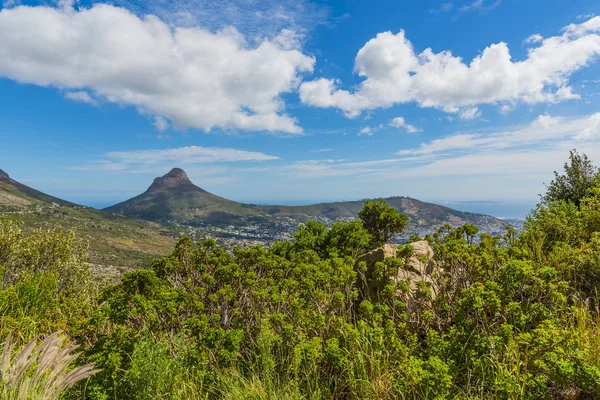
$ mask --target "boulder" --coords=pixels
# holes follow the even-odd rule
[[[435,261],[433,260],[434,252],[428,241],[422,241],[414,242],[409,244],[413,247],[413,252],[407,265],[420,275],[431,275],[433,271],[435,265]]]
[[[409,283],[411,291],[418,291],[418,282],[424,282],[433,283],[432,276],[437,265],[433,259],[434,253],[433,249],[427,241],[417,241],[409,244],[413,247],[413,252],[407,263],[399,268],[397,275],[391,279],[397,282],[401,280]],[[389,258],[395,258],[397,254],[398,245],[392,244],[386,244],[365,254],[358,258],[354,267],[357,271],[361,262],[366,262],[366,270],[359,273],[359,279],[358,286],[364,296],[367,290],[372,290],[376,289],[378,285],[371,279],[376,263],[381,262]]]
[[[359,257],[356,262],[357,264],[363,261],[367,263],[367,269],[371,271],[375,264],[375,263],[380,262],[388,258],[392,257],[396,257],[396,253],[399,246],[394,244],[384,244],[383,246],[364,254]]]

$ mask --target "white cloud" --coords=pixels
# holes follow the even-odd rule
[[[588,120],[589,125],[582,130],[575,138],[577,140],[587,140],[600,139],[600,112],[590,116]]]
[[[278,159],[278,157],[269,155],[259,152],[253,152],[230,148],[205,147],[197,146],[190,146],[178,148],[153,150],[124,151],[108,152],[105,157],[125,163],[135,163],[154,164],[162,162],[171,162],[176,161],[185,164],[248,161],[265,161]]]
[[[307,160],[297,161],[283,168],[282,171],[286,174],[297,177],[306,178],[338,176],[361,175],[379,173],[398,165],[406,166],[411,164],[425,161],[431,158],[428,156],[409,157],[353,162],[348,162],[345,160]]]
[[[361,128],[358,134],[359,136],[361,135],[365,135],[370,136],[374,134],[374,133],[371,128],[371,127],[368,126],[366,127]]]
[[[491,3],[484,0],[476,0],[472,2],[459,7],[456,7],[454,3],[450,2],[442,3],[439,7],[435,8],[429,10],[429,13],[436,15],[445,14],[455,10],[456,12],[452,18],[454,20],[458,19],[462,15],[467,13],[476,12],[480,14],[484,14],[496,8],[501,4],[502,0],[497,0]]]
[[[434,9],[430,9],[429,12],[431,14],[439,14],[446,13],[450,11],[454,8],[454,4],[451,2],[445,2],[447,3],[442,3],[438,8]]]
[[[196,26],[200,25],[211,31],[218,31],[226,27],[234,26],[252,40],[256,39],[261,41],[265,37],[276,37],[282,29],[286,29],[304,33],[323,25],[334,22],[330,17],[330,7],[310,0],[224,0],[220,1],[210,0],[114,0],[110,3],[130,10],[139,15],[154,14],[169,24],[175,26]]]
[[[452,150],[461,150],[470,149],[489,143],[490,140],[479,134],[456,134],[453,135],[433,140],[429,142],[421,144],[419,148],[410,150],[402,150],[397,153],[400,155],[416,155],[431,154],[440,152],[444,152]]]
[[[431,177],[458,176],[462,177],[482,175],[497,175],[505,177],[514,175],[527,176],[543,174],[548,175],[568,157],[569,146],[558,146],[550,149],[506,151],[490,150],[457,156],[438,159],[423,165],[396,171],[394,176],[401,177]],[[386,171],[381,171],[378,175],[382,178],[391,175]],[[535,181],[537,186],[543,182]]]
[[[590,14],[586,14],[578,15],[576,18],[579,20],[585,19],[587,20],[592,18],[596,15],[593,13],[588,13]]]
[[[500,113],[506,115],[512,111],[513,110],[514,110],[515,105],[513,104],[505,104],[500,107]]]
[[[581,144],[578,140],[587,140],[585,148],[579,148],[593,158],[600,158],[600,112],[589,116],[574,118],[553,117],[543,114],[527,125],[509,129],[505,129],[490,133],[459,133],[422,143],[419,147],[398,152],[399,157],[374,160],[351,162],[336,160],[320,160],[298,161],[282,169],[288,175],[305,178],[335,176],[364,176],[366,181],[380,180],[386,182],[404,177],[421,178],[429,178],[461,175],[461,179],[471,176],[496,175],[509,179],[516,177],[525,181],[529,179],[537,187],[541,187],[540,175],[550,176],[553,170],[559,168],[568,156],[568,151]],[[491,179],[489,185],[495,185]]]
[[[458,8],[456,15],[453,18],[453,20],[457,20],[463,14],[476,12],[482,15],[487,13],[493,10],[499,6],[502,2],[502,0],[496,0],[490,3],[484,0],[476,0],[471,3],[466,4],[463,6]]]
[[[404,127],[406,124],[405,119],[402,117],[396,117],[392,119],[390,123],[390,126],[395,127]]]
[[[365,44],[358,53],[355,60],[355,72],[364,79],[355,91],[340,89],[340,81],[322,78],[300,85],[300,97],[305,104],[319,107],[335,107],[341,109],[349,119],[357,116],[364,110],[388,107],[401,103],[416,102],[420,107],[434,107],[450,113],[465,113],[465,110],[471,110],[479,104],[552,103],[580,97],[574,93],[569,85],[570,74],[590,64],[600,54],[600,16],[580,24],[573,24],[563,29],[563,35],[543,39],[539,46],[529,49],[526,60],[513,61],[507,43],[492,44],[468,64],[449,51],[435,53],[429,48],[416,55],[412,43],[405,37],[404,31],[395,34],[383,31]],[[474,111],[466,111],[466,116],[478,113]]]
[[[584,131],[593,126],[594,116],[600,113],[587,117],[568,119],[560,117],[553,117],[546,114],[538,116],[535,120],[526,126],[505,130],[498,131],[490,134],[476,133],[460,133],[436,139],[423,143],[417,148],[398,151],[398,155],[426,155],[451,153],[477,150],[504,149],[516,148],[533,145],[537,146],[558,141],[573,140]]]
[[[542,35],[538,34],[534,34],[530,36],[523,41],[524,44],[533,44],[543,42],[544,39]]]
[[[406,123],[405,119],[402,117],[396,117],[391,120],[391,121],[389,125],[393,127],[399,128],[403,128],[409,133],[415,133],[420,131],[419,129],[412,125]]]
[[[254,152],[230,148],[205,147],[197,146],[189,146],[179,148],[148,150],[122,151],[118,151],[106,153],[104,159],[95,161],[88,165],[72,167],[73,169],[82,170],[99,170],[110,171],[129,170],[133,169],[138,170],[146,170],[150,167],[163,166],[167,165],[176,166],[181,166],[199,164],[231,163],[240,162],[251,162],[270,161],[279,159],[279,157],[269,155],[259,152]]]
[[[565,35],[578,37],[579,36],[583,36],[591,33],[600,31],[600,17],[593,17],[585,22],[578,24],[571,24],[564,28],[563,29]]]
[[[44,6],[28,7],[22,6],[0,10],[0,75],[19,82],[56,87],[73,92],[89,91],[93,97],[120,104],[134,106],[141,112],[168,120],[177,128],[194,127],[208,131],[216,127],[228,129],[280,131],[294,134],[302,131],[295,119],[285,114],[281,94],[296,90],[303,72],[312,72],[315,60],[299,51],[297,35],[290,31],[283,31],[277,36],[251,46],[235,28],[227,28],[215,33],[199,28],[171,27],[155,16],[138,17],[125,9],[104,4],[97,4],[88,9],[58,8]]]
[[[532,126],[536,127],[540,127],[546,129],[548,129],[560,123],[565,118],[559,117],[555,117],[551,116],[548,114],[542,114],[544,115],[540,115],[532,122]]]
[[[153,124],[157,130],[162,131],[160,132],[164,131],[169,128],[169,124],[167,120],[166,119],[159,116],[156,116]]]
[[[358,136],[364,135],[371,136],[385,128],[386,127],[382,124],[378,124],[380,125],[362,127],[359,132]]]
[[[69,99],[77,102],[81,102],[94,105],[98,105],[98,103],[95,99],[90,96],[88,92],[84,91],[70,91],[72,92],[67,92],[63,95]]]
[[[470,120],[478,118],[481,116],[481,111],[476,107],[470,107],[462,110],[459,114],[460,118],[466,120]]]
[[[459,9],[460,12],[469,12],[481,9],[484,3],[484,0],[476,0],[472,3],[461,7]]]

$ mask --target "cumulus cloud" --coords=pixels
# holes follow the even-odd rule
[[[254,152],[231,148],[227,148],[192,146],[178,148],[124,151],[117,151],[106,153],[103,159],[95,161],[88,165],[79,166],[73,167],[73,169],[82,170],[92,170],[115,171],[133,169],[140,169],[145,170],[149,167],[163,166],[167,165],[178,166],[201,164],[210,164],[244,162],[251,162],[270,161],[280,159],[278,157],[258,152]]]
[[[285,30],[275,37],[250,45],[242,34],[233,28],[226,28],[215,33],[204,29],[191,27],[172,27],[153,15],[140,18],[126,9],[104,4],[97,4],[88,9],[83,8],[38,6],[34,7],[21,6],[0,10],[0,76],[20,82],[55,87],[74,93],[86,92],[89,96],[106,101],[135,107],[142,113],[160,118],[159,128],[169,121],[177,128],[193,127],[209,131],[214,128],[249,130],[263,130],[296,134],[302,131],[295,119],[285,114],[282,94],[296,90],[304,73],[313,71],[314,58],[304,55],[300,49],[297,34]]]
[[[491,44],[469,63],[447,51],[435,53],[429,48],[417,54],[403,30],[396,34],[384,32],[367,42],[359,51],[355,59],[355,71],[363,80],[354,91],[343,90],[339,81],[323,78],[303,83],[300,87],[300,99],[306,104],[318,107],[333,107],[341,109],[347,117],[354,118],[365,110],[387,107],[402,103],[415,102],[421,107],[432,107],[467,117],[477,116],[476,106],[482,104],[495,104],[523,102],[529,104],[558,102],[579,97],[569,85],[569,77],[576,71],[590,64],[600,53],[600,16],[579,24],[572,24],[564,28],[561,35],[543,39],[538,46],[529,49],[525,60],[513,61],[507,43]]]
[[[391,120],[389,125],[393,127],[399,128],[403,128],[409,133],[415,133],[420,131],[419,129],[412,125],[406,123],[405,119],[402,117],[396,117]]]

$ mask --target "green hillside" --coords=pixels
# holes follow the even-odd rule
[[[156,223],[130,219],[72,203],[43,193],[11,179],[7,173],[0,169],[0,220],[10,220],[18,222],[25,231],[29,232],[36,228],[45,228],[60,227],[67,230],[77,230],[79,240],[89,243],[89,258],[95,269],[108,279],[115,279],[124,271],[148,264],[152,258],[167,254],[172,247],[174,240],[169,232]]]
[[[0,168],[0,207],[7,209],[21,209],[28,206],[34,205],[45,204],[50,205],[54,203],[59,206],[63,206],[72,207],[77,205],[46,194],[24,185],[10,178],[10,176]]]

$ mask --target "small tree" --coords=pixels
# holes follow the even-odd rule
[[[564,168],[565,174],[561,175],[555,171],[554,173],[555,177],[547,187],[547,193],[541,198],[544,203],[563,200],[572,202],[579,207],[581,201],[592,187],[600,181],[600,173],[597,167],[595,167],[585,154],[580,154],[575,150],[571,150],[569,157],[570,162],[564,163]]]
[[[394,235],[403,231],[409,219],[404,215],[399,213],[396,208],[389,205],[381,198],[372,201],[366,200],[364,206],[358,213],[359,216],[363,223],[364,227],[372,237],[371,246],[378,247],[389,241]]]
[[[478,233],[479,232],[479,228],[478,227],[468,223],[462,226],[463,230],[467,243],[472,244],[475,237]]]

